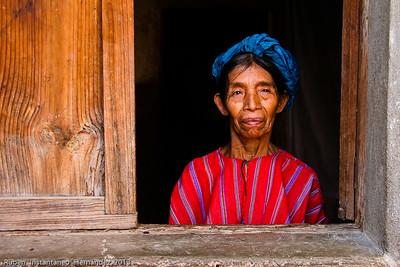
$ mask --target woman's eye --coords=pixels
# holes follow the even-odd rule
[[[232,94],[233,96],[238,95],[240,95],[242,92],[240,90],[236,90],[232,92]]]
[[[261,93],[265,94],[270,93],[270,89],[266,88],[262,88],[264,89],[260,89],[260,93]]]

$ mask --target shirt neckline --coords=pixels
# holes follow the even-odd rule
[[[255,157],[248,161],[243,159],[226,156],[224,154],[222,151],[222,147],[220,147],[217,149],[217,153],[221,156],[220,157],[224,159],[238,161],[240,162],[245,161],[249,162],[256,161],[259,159],[267,158],[271,158],[276,155],[283,151],[279,148],[276,151],[269,155],[267,155]]]

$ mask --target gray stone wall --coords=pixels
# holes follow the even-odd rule
[[[364,229],[370,237],[382,247],[384,246],[384,240],[385,232],[383,226],[385,222],[385,211],[386,201],[385,193],[386,163],[386,153],[387,133],[386,129],[387,105],[388,67],[389,14],[390,6],[389,0],[381,1],[370,1],[369,5],[368,28],[368,89],[367,96],[368,108],[366,138],[366,161],[365,194],[366,198],[365,207],[365,220]]]
[[[400,59],[400,1],[396,0],[392,0],[390,10],[389,54],[388,96],[387,113],[387,197],[386,224],[387,248],[390,253],[400,260],[400,146]]]
[[[392,256],[399,258],[400,238],[400,184],[399,180],[400,172],[400,150],[398,146],[400,142],[400,39],[400,1],[389,0],[375,1],[369,1],[368,44],[368,108],[366,142],[366,161],[365,216],[364,229],[368,236]]]

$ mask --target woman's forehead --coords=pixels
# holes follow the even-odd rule
[[[238,83],[249,83],[249,82],[253,83],[258,82],[256,83],[274,84],[274,80],[271,74],[266,70],[260,66],[255,63],[253,63],[249,66],[238,66],[236,67],[229,73],[228,78],[228,82],[229,84]]]

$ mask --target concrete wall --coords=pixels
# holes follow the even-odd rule
[[[386,230],[387,242],[386,247],[392,254],[400,260],[400,147],[399,149],[400,141],[400,1],[392,0],[390,10],[389,54],[388,96],[387,115],[387,198],[386,221]]]
[[[368,236],[376,242],[380,247],[389,252],[392,256],[400,258],[399,250],[400,244],[400,184],[399,180],[400,168],[400,150],[397,146],[400,142],[400,93],[399,89],[400,77],[400,1],[381,0],[383,1],[369,1],[368,54],[368,110],[366,144],[366,189],[365,216],[364,229]]]
[[[368,96],[367,100],[368,104],[367,127],[366,136],[366,174],[365,193],[366,197],[365,208],[365,230],[373,240],[383,247],[384,243],[385,233],[383,225],[385,221],[385,208],[379,207],[386,207],[386,199],[385,195],[386,183],[386,156],[387,134],[386,125],[387,111],[388,62],[389,22],[390,0],[383,0],[381,1],[370,1],[369,5],[368,40]]]

